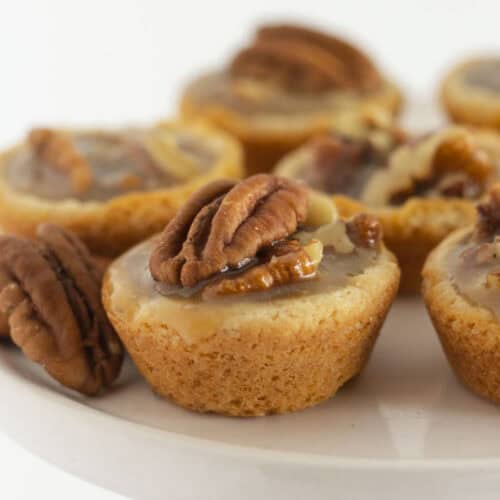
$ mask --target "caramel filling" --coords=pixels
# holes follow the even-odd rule
[[[500,319],[500,237],[497,236],[491,239],[480,242],[475,241],[470,233],[454,245],[447,256],[445,263],[448,273],[460,294],[472,302],[490,310]]]
[[[193,82],[188,89],[188,95],[198,106],[209,106],[218,105],[251,118],[261,118],[274,116],[281,117],[299,117],[352,110],[353,100],[360,99],[358,95],[348,90],[337,90],[314,94],[291,92],[284,89],[251,79],[233,78],[226,72],[217,72],[202,77]]]
[[[173,285],[156,282],[156,292],[172,298],[187,298],[197,301],[230,300],[266,300],[271,298],[321,292],[346,285],[349,277],[359,274],[377,258],[380,240],[380,228],[378,222],[369,216],[362,215],[348,223],[339,220],[312,230],[299,230],[288,239],[277,242],[271,247],[263,248],[255,257],[246,259],[233,267],[227,267],[192,287]]]
[[[132,287],[134,296],[140,300],[144,299],[148,300],[163,297],[186,306],[215,302],[213,301],[233,303],[248,301],[268,301],[274,299],[324,293],[345,287],[353,277],[359,275],[368,267],[375,264],[380,254],[376,249],[357,247],[346,253],[335,251],[332,245],[325,245],[324,254],[314,275],[310,277],[278,286],[274,286],[254,293],[237,293],[214,297],[203,297],[202,291],[208,285],[229,277],[234,278],[258,264],[259,260],[247,262],[240,270],[225,270],[209,280],[201,283],[193,288],[167,286],[154,281],[149,270],[148,263],[150,254],[155,244],[155,240],[149,240],[129,252],[116,263],[114,272],[118,274],[117,279],[125,278],[127,286]]]
[[[296,178],[304,181],[314,189],[331,194],[338,193],[357,198],[361,196],[364,187],[368,180],[378,168],[384,164],[385,156],[382,151],[376,149],[367,141],[359,141],[340,136],[328,135],[316,139],[311,145],[310,154],[304,155],[303,160],[298,167],[296,173]]]
[[[496,94],[500,92],[500,59],[493,59],[489,60],[479,61],[468,67],[463,77],[464,82],[471,87],[476,87]]]
[[[172,186],[184,180],[183,173],[187,171],[189,175],[195,175],[209,169],[213,164],[216,157],[215,152],[198,138],[182,132],[177,133],[168,148],[163,147],[159,153],[151,148],[150,132],[145,130],[130,130],[116,133],[83,132],[72,134],[55,131],[46,131],[52,142],[48,144],[41,144],[41,140],[34,130],[30,137],[30,141],[8,155],[4,175],[9,186],[16,191],[51,200],[76,199],[82,201],[106,201],[114,197],[133,192],[149,191]]]
[[[429,198],[438,198],[449,197],[469,199],[476,199],[480,197],[495,178],[499,176],[498,151],[498,140],[458,127],[450,127],[397,148],[390,156],[386,166],[373,174],[364,187],[361,200],[371,206],[398,205],[412,197]]]

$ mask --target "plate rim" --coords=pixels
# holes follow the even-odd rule
[[[313,468],[330,469],[388,470],[390,469],[423,471],[432,470],[462,470],[467,469],[496,470],[500,469],[500,457],[456,459],[446,458],[369,458],[365,457],[353,458],[294,451],[284,451],[227,443],[213,439],[192,436],[150,426],[146,424],[127,419],[85,404],[85,398],[81,401],[74,400],[48,387],[40,386],[29,380],[16,375],[16,367],[7,368],[5,363],[0,363],[0,378],[5,378],[4,383],[0,383],[0,392],[13,393],[18,397],[23,396],[26,400],[30,398],[38,404],[48,404],[55,409],[72,413],[76,416],[85,414],[87,419],[92,419],[97,425],[104,420],[110,421],[117,432],[122,432],[127,435],[140,433],[183,449],[197,450],[223,458],[237,460],[241,462]],[[10,354],[3,352],[0,357],[4,358]],[[6,431],[15,440],[17,438]]]

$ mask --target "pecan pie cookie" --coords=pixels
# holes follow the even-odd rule
[[[242,173],[242,157],[239,145],[229,135],[197,122],[169,122],[151,128],[108,131],[77,131],[46,129],[34,129],[28,136],[25,142],[0,155],[0,226],[9,232],[32,237],[39,223],[52,222],[74,231],[96,254],[112,257],[161,229],[190,194],[206,183],[221,177],[240,177]]]
[[[95,395],[111,385],[119,374],[124,354],[122,345],[107,317],[101,303],[101,291],[102,273],[84,245],[74,234],[55,225],[45,224],[38,227],[35,241],[13,236],[0,236],[0,316],[7,327],[11,338],[29,359],[42,365],[51,376],[65,386],[89,396]]]
[[[239,138],[245,147],[247,170],[251,173],[269,171],[284,154],[293,149],[318,132],[327,130],[331,123],[362,111],[367,107],[375,106],[394,113],[399,109],[401,101],[400,93],[380,72],[368,56],[344,40],[303,27],[291,25],[273,25],[260,28],[249,46],[240,51],[226,67],[198,78],[186,90],[182,98],[181,109],[183,116],[201,116],[222,127]]]
[[[310,192],[300,183],[260,173],[237,184],[231,181],[215,181],[192,196],[161,234],[131,249],[111,265],[105,277],[103,296],[107,313],[139,369],[156,392],[192,410],[246,416],[293,411],[313,405],[331,396],[348,380],[360,372],[367,360],[399,284],[399,270],[394,258],[382,245],[380,224],[373,217],[363,214],[346,221],[338,219],[335,207],[329,198]]]
[[[500,58],[486,57],[466,61],[453,69],[446,77],[442,85],[441,94],[441,100],[449,116],[455,121],[480,126],[500,128]]]
[[[474,226],[458,230],[445,239],[430,255],[424,267],[423,293],[428,310],[451,365],[462,382],[479,394],[500,404],[500,203],[500,184],[492,188],[489,199],[478,206],[478,220]]]
[[[345,216],[369,209],[381,222],[384,230],[384,242],[397,256],[402,269],[401,290],[414,292],[419,289],[421,270],[426,257],[432,248],[454,229],[472,223],[475,217],[474,204],[494,181],[500,179],[500,136],[495,132],[475,130],[461,127],[450,127],[400,144],[403,138],[397,129],[378,127],[376,141],[369,134],[362,137],[340,135],[334,132],[318,137],[288,156],[278,164],[276,171],[279,175],[306,181],[314,188],[334,195],[339,211]]]

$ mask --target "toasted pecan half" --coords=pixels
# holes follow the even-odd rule
[[[93,176],[90,166],[82,155],[78,152],[70,138],[65,134],[61,132],[44,128],[31,130],[28,140],[36,155],[46,162],[47,165],[62,172],[70,177],[71,181],[72,187],[76,193],[82,193],[88,190],[92,184]]]
[[[86,395],[95,395],[113,383],[120,371],[124,354],[122,346],[105,313],[100,298],[101,272],[84,245],[72,233],[50,224],[43,224],[37,231],[38,240],[34,241],[11,236],[0,236],[0,311],[7,319],[11,338],[29,359],[42,365],[48,373],[62,384]]]
[[[230,72],[236,76],[270,80],[290,90],[304,92],[320,92],[336,88],[363,91],[369,91],[380,85],[381,76],[369,58],[359,50],[341,39],[306,28],[292,25],[269,25],[259,29],[251,46],[247,47],[237,54],[230,66]]]
[[[255,256],[259,250],[289,236],[305,218],[307,213],[308,199],[306,188],[295,182],[265,174],[261,174],[249,178],[237,184],[227,181],[218,181],[208,185],[193,196],[167,226],[150,258],[150,270],[155,280],[172,285],[193,286],[217,273],[229,269],[237,269]]]

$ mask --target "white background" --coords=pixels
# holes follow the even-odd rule
[[[449,65],[464,56],[486,50],[500,50],[499,22],[500,6],[498,0],[484,1],[369,1],[364,0],[280,2],[258,0],[244,1],[163,1],[49,0],[41,1],[0,0],[0,145],[17,140],[31,125],[142,122],[167,116],[175,111],[176,98],[183,83],[199,70],[216,64],[228,56],[237,44],[243,42],[257,21],[281,18],[313,23],[350,36],[375,55],[379,64],[415,98],[435,93],[440,76]],[[120,498],[59,471],[27,453],[0,433],[0,468],[3,472],[0,493],[1,500],[85,499],[108,500]]]

